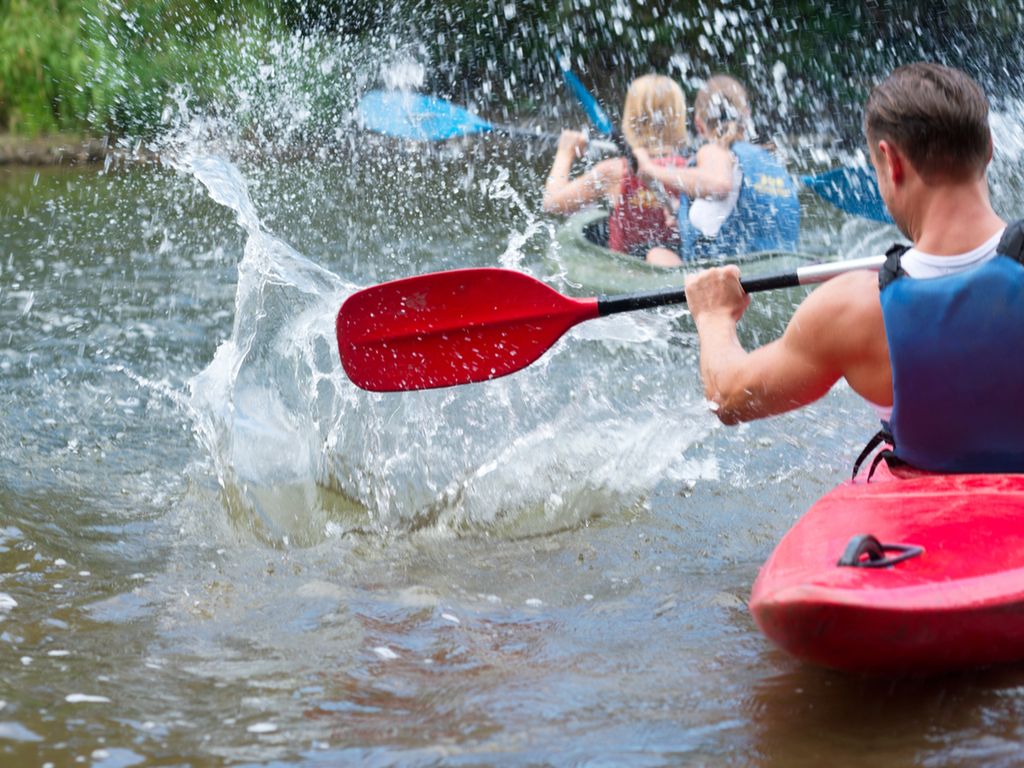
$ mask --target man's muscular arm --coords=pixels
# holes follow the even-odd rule
[[[740,344],[735,326],[750,300],[738,283],[739,269],[732,266],[711,270],[689,277],[686,284],[687,298],[697,329],[701,345],[700,362],[706,397],[717,406],[716,414],[726,425],[751,420],[791,410],[814,401],[824,395],[839,378],[877,356],[875,347],[869,343],[875,333],[885,334],[879,319],[872,316],[871,287],[864,282],[874,280],[873,274],[853,273],[839,277],[818,288],[799,306],[782,337],[749,353]],[[860,350],[867,344],[871,349]]]

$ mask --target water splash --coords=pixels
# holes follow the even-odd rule
[[[340,302],[357,287],[311,261],[264,228],[249,196],[246,181],[236,166],[221,158],[199,155],[183,159],[179,164],[203,184],[213,199],[233,210],[247,237],[236,290],[234,328],[208,367],[190,382],[197,433],[211,455],[231,516],[270,541],[308,544],[334,531],[360,529],[387,533],[428,527],[457,532],[499,524],[519,532],[539,525],[560,528],[632,505],[661,480],[714,471],[713,463],[696,465],[684,459],[685,450],[711,428],[700,403],[681,404],[672,392],[671,369],[648,370],[654,357],[672,350],[658,334],[671,335],[671,316],[600,321],[581,335],[583,341],[563,342],[534,369],[491,384],[434,392],[376,395],[360,391],[343,377],[337,358],[332,322]],[[622,410],[622,383],[649,389],[642,404]],[[593,371],[626,377],[617,384],[594,386]]]
[[[1024,214],[1024,173],[1021,162],[1024,156],[1024,100],[1008,100],[990,113],[990,126],[994,143],[993,159],[989,173],[994,207],[1009,220],[1013,220]]]
[[[419,61],[408,55],[404,55],[397,58],[382,67],[381,78],[387,89],[416,90],[423,87],[426,73],[424,65]]]
[[[554,226],[540,217],[537,212],[527,205],[522,196],[509,182],[510,170],[500,165],[497,169],[497,175],[492,179],[480,182],[480,191],[493,201],[506,203],[526,220],[522,230],[515,230],[510,234],[508,244],[504,252],[497,259],[501,266],[510,269],[521,269],[527,254],[524,249],[528,242],[540,235],[545,234],[550,238],[554,235]]]

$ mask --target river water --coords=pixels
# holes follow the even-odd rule
[[[866,680],[812,668],[789,659],[760,636],[745,607],[750,585],[775,543],[812,501],[842,479],[875,423],[868,408],[843,387],[798,413],[738,428],[721,428],[702,400],[692,324],[682,308],[614,316],[577,327],[531,368],[492,383],[429,392],[377,395],[354,389],[338,365],[332,322],[342,300],[357,287],[433,269],[501,265],[544,273],[556,221],[538,217],[540,184],[551,153],[496,141],[407,149],[359,135],[320,153],[284,159],[187,146],[155,165],[116,164],[106,169],[0,170],[0,670],[0,761],[5,765],[640,765],[855,765],[867,759],[894,764],[1018,765],[1024,740],[1024,671],[1010,668],[936,680]],[[880,251],[896,231],[846,218],[807,199],[803,250],[848,257]],[[780,332],[803,290],[756,297],[744,323],[744,342],[759,343]],[[1003,170],[996,200],[1008,217],[1020,196],[1018,176]],[[1003,146],[1020,153],[1019,119],[1000,115]]]

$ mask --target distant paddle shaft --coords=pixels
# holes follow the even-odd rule
[[[365,390],[385,392],[418,390],[486,381],[518,371],[534,362],[572,326],[601,316],[686,302],[683,289],[593,298],[568,298],[534,277],[512,270],[482,268],[446,271],[397,280],[357,291],[343,302],[336,319],[336,332],[341,363],[352,382]],[[791,272],[740,281],[747,293],[818,283],[856,269],[879,270],[885,257],[876,257],[804,266]]]

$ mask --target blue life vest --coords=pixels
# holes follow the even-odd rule
[[[735,142],[731,148],[743,173],[737,204],[714,238],[707,238],[689,222],[689,200],[682,195],[678,215],[680,238],[680,255],[683,260],[711,258],[729,258],[759,251],[792,251],[796,249],[799,236],[801,212],[795,183],[779,162],[763,149],[746,142]]]
[[[880,297],[892,368],[894,403],[888,428],[896,459],[921,469],[939,472],[1024,472],[1024,220],[1008,227],[998,247],[998,255],[986,263],[956,274],[928,279],[906,278],[898,264],[903,249],[893,249],[880,275]]]

